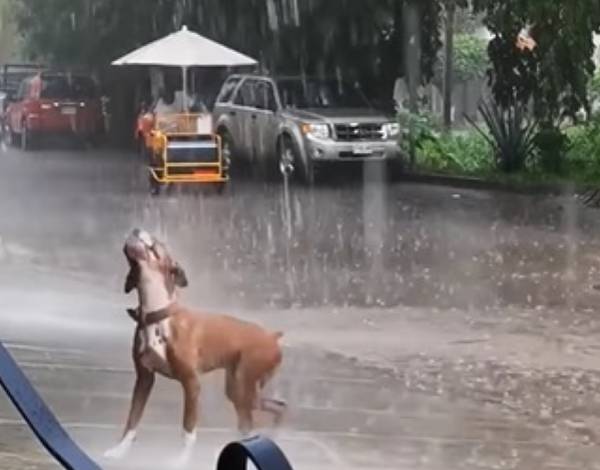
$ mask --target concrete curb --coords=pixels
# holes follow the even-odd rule
[[[464,189],[483,190],[508,192],[524,194],[539,194],[556,195],[583,192],[586,188],[579,187],[573,184],[565,183],[562,184],[558,183],[553,184],[545,183],[522,184],[508,183],[487,180],[479,178],[430,173],[412,172],[407,171],[400,176],[399,180],[404,182],[435,185],[452,187]]]

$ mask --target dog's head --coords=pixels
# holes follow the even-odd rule
[[[174,293],[176,287],[186,288],[188,284],[186,273],[180,265],[171,258],[165,246],[144,230],[134,229],[126,240],[123,250],[125,256],[129,264],[130,269],[125,282],[125,292],[128,293],[139,286],[142,270],[147,270],[161,274],[164,280],[165,286],[170,295]]]

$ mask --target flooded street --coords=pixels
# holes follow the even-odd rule
[[[595,308],[600,296],[591,286],[600,282],[600,212],[582,208],[569,193],[560,197],[463,190],[398,182],[384,186],[376,167],[361,177],[327,181],[310,190],[292,184],[287,195],[282,185],[235,181],[226,195],[175,190],[156,199],[147,195],[145,174],[134,156],[100,151],[43,151],[28,153],[0,151],[0,336],[70,432],[105,468],[164,468],[180,438],[181,394],[179,385],[161,379],[148,407],[134,454],[117,467],[106,464],[98,456],[119,437],[134,381],[130,353],[133,324],[123,310],[136,302],[121,293],[127,266],[121,251],[125,234],[140,225],[164,239],[187,272],[191,287],[181,292],[185,302],[204,310],[231,313],[284,331],[285,360],[273,392],[289,401],[290,411],[281,430],[274,434],[296,469],[565,469],[598,468],[597,432],[600,426],[600,339],[600,321]],[[216,450],[235,436],[233,409],[223,400],[223,376],[215,374],[203,378],[201,430],[196,468],[213,468]],[[0,468],[55,468],[31,437],[4,397],[0,395]]]

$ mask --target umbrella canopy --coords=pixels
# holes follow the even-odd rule
[[[147,44],[112,62],[113,65],[149,65],[183,67],[227,67],[255,65],[258,61],[189,30],[184,25],[181,30]]]

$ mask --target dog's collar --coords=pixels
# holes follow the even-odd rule
[[[142,314],[139,308],[135,309],[127,309],[127,312],[133,320],[137,322],[139,326],[144,327],[153,325],[161,322],[166,319],[170,316],[170,307],[166,307],[166,308],[155,311]]]
[[[142,314],[140,318],[140,322],[143,326],[147,326],[155,324],[160,322],[166,319],[170,316],[169,307],[152,312]]]

